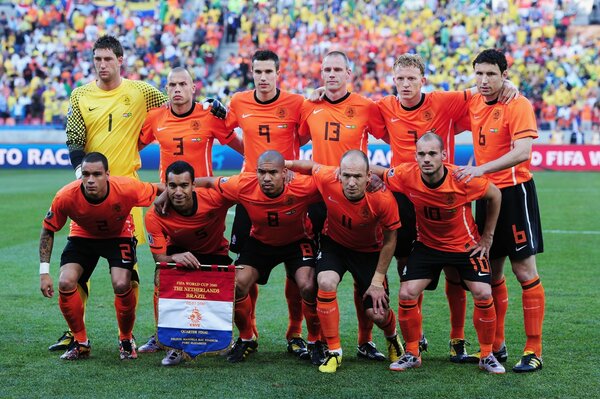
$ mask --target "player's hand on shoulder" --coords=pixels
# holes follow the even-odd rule
[[[377,175],[372,173],[370,179],[366,188],[367,191],[372,193],[382,190],[380,191],[385,191],[386,187],[382,179]]]
[[[519,96],[519,91],[517,87],[509,80],[505,79],[498,98],[499,103],[508,104]]]
[[[325,93],[325,89],[324,87],[320,87],[314,90],[313,90],[311,94],[309,95],[308,100],[311,102],[319,102],[323,100]]]
[[[288,184],[292,182],[293,181],[295,177],[295,173],[292,170],[288,169],[287,169],[285,174],[284,177],[284,184]]]
[[[209,98],[203,101],[203,109],[206,110],[210,108],[210,112],[216,117],[220,119],[225,119],[227,115],[227,109],[220,101],[216,99]]]
[[[165,189],[160,195],[156,197],[153,204],[154,204],[154,209],[156,213],[157,214],[162,217],[163,216],[167,216],[168,214],[169,204],[167,191]]]
[[[454,178],[458,181],[463,181],[467,183],[475,177],[482,177],[483,173],[482,169],[478,167],[470,165],[465,166],[461,166],[454,170],[453,173]]]
[[[47,273],[43,273],[45,274],[40,274],[40,289],[42,293],[42,295],[48,298],[52,298],[54,293],[53,282],[52,277]]]

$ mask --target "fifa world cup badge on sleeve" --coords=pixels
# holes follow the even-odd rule
[[[233,337],[233,316],[235,285],[235,266],[213,266],[197,270],[175,267],[160,267],[158,314],[158,326],[157,333],[159,342],[166,347],[183,351],[192,358],[204,353],[218,353],[228,349]]]

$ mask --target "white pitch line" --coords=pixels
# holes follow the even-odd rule
[[[573,234],[592,235],[600,235],[600,231],[580,231],[560,230],[544,230],[544,233],[565,234]]]

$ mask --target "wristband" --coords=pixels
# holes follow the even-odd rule
[[[383,282],[385,281],[386,275],[382,273],[376,271],[372,279],[371,285],[375,286],[376,287],[383,287]]]
[[[49,274],[50,264],[47,262],[40,262],[40,267],[39,272],[40,276],[42,274]]]

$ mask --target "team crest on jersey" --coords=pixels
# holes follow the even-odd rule
[[[278,107],[275,114],[277,118],[282,119],[283,119],[287,116],[288,112],[286,108],[282,107]]]
[[[122,101],[125,106],[130,106],[131,104],[131,97],[128,95],[126,94],[122,96]]]
[[[432,114],[431,110],[425,110],[423,113],[423,119],[426,121],[431,121],[433,118],[433,112]]]
[[[494,120],[499,120],[501,117],[502,113],[500,109],[499,108],[495,108],[493,111],[492,116]]]
[[[114,207],[113,208],[114,212],[118,213],[121,212],[121,204],[116,204],[112,206]]]
[[[286,205],[290,205],[294,203],[295,201],[295,196],[293,195],[286,195],[284,199],[285,206]]]
[[[52,219],[54,215],[54,214],[50,209],[45,216],[45,219]]]
[[[360,216],[364,219],[368,219],[369,218],[371,213],[370,212],[369,207],[365,205],[365,206],[361,208],[359,212]]]
[[[349,106],[345,109],[345,115],[350,118],[353,118],[355,116],[356,112],[354,108],[355,107]]]
[[[200,124],[197,120],[193,120],[191,123],[191,129],[195,131],[199,130],[200,128]]]
[[[447,205],[451,205],[455,203],[456,199],[456,198],[455,194],[451,193],[449,193],[445,195],[445,199],[444,200]]]
[[[195,307],[193,309],[187,317],[189,321],[189,326],[192,327],[199,327],[200,325],[200,321],[202,320],[202,316],[199,310]]]

